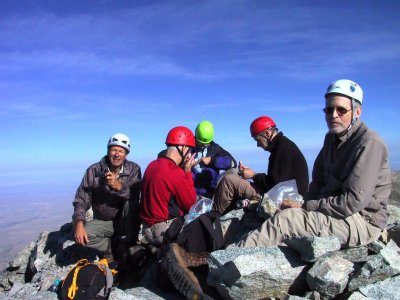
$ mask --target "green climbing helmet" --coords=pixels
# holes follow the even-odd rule
[[[214,129],[212,123],[206,120],[202,121],[197,125],[195,132],[195,136],[197,141],[202,144],[209,144],[212,140],[213,142],[214,134]]]

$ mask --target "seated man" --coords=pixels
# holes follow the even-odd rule
[[[237,164],[232,155],[216,143],[214,141],[214,128],[211,122],[205,120],[198,124],[195,131],[197,160],[195,165],[192,169],[193,177],[197,195],[200,195],[208,198],[212,198],[216,186],[224,171],[232,168],[236,168]]]
[[[123,134],[119,133],[113,135],[109,140],[107,146],[108,150],[107,155],[102,158],[101,161],[92,165],[87,169],[80,185],[77,190],[75,198],[73,202],[74,208],[73,220],[75,228],[75,240],[79,245],[90,247],[107,254],[111,254],[111,239],[112,235],[125,236],[129,241],[136,242],[138,236],[140,224],[138,212],[141,174],[140,166],[135,163],[127,160],[127,156],[130,151],[130,145],[129,138]],[[93,220],[86,222],[85,216],[86,212],[90,207],[93,211]]]
[[[381,138],[367,127],[360,119],[363,101],[363,93],[359,85],[352,81],[342,79],[334,82],[329,86],[325,95],[325,118],[329,131],[326,135],[324,144],[314,163],[312,179],[309,189],[309,199],[303,205],[283,202],[282,210],[263,223],[260,228],[249,233],[232,246],[243,247],[269,246],[281,244],[286,238],[297,236],[337,236],[343,248],[365,245],[378,239],[387,222],[388,216],[387,205],[391,190],[391,175],[389,167],[387,149]],[[180,269],[185,276],[176,286],[184,295],[195,294],[201,295],[202,291],[188,267],[194,266],[192,262],[196,261],[198,265],[206,263],[205,257],[190,253],[173,243],[169,248],[167,255],[171,263],[171,268]],[[178,287],[183,285],[184,289]]]
[[[298,204],[283,203],[283,208],[288,208],[279,212],[271,219],[263,223],[261,227],[243,238],[236,246],[247,247],[278,245],[287,237],[308,235],[323,236],[336,235],[339,239],[342,247],[357,246],[364,245],[377,240],[385,226],[388,218],[387,205],[391,190],[391,174],[389,168],[387,148],[379,136],[368,128],[360,119],[363,101],[363,93],[359,85],[349,80],[337,80],[329,86],[325,95],[325,118],[329,131],[325,138],[324,144],[314,164],[308,199],[302,206]]]
[[[195,145],[195,139],[193,134],[190,129],[182,126],[178,126],[170,130],[167,136],[166,141],[167,148],[165,154],[160,156],[149,164],[144,174],[141,192],[141,208],[140,215],[143,227],[142,232],[143,237],[142,242],[150,244],[157,247],[161,246],[164,233],[168,228],[173,220],[177,217],[185,215],[196,200],[196,194],[192,177],[191,169],[194,164],[194,157],[193,152]]]
[[[277,184],[284,181],[295,179],[298,191],[303,197],[307,195],[308,179],[309,181],[307,163],[302,153],[299,149],[296,144],[279,132],[274,121],[270,117],[262,116],[257,118],[251,123],[250,128],[251,135],[257,143],[258,147],[270,152],[268,167],[268,174],[260,173],[256,174],[253,170],[239,163],[239,173],[242,178],[234,175],[228,175],[223,178],[217,188],[214,196],[215,204],[215,209],[222,213],[230,210],[237,200],[245,198],[250,199],[258,199],[265,193]],[[253,182],[246,181],[251,178]]]

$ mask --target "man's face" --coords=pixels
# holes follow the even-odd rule
[[[268,145],[269,145],[267,140],[265,131],[261,132],[255,136],[254,137],[255,142],[256,140],[257,146],[267,151]]]
[[[122,147],[118,146],[111,146],[108,151],[108,155],[109,161],[113,167],[120,167],[123,163],[127,156],[126,150]]]
[[[333,94],[326,97],[326,108],[330,109],[335,108],[332,113],[325,113],[325,119],[330,133],[340,134],[345,131],[350,125],[352,121],[352,109],[351,100],[347,97]],[[354,113],[355,118],[359,118],[361,114],[361,107],[358,107]]]
[[[201,150],[203,150],[207,148],[209,148],[207,147],[211,144],[205,144],[201,143],[196,140],[196,147]]]

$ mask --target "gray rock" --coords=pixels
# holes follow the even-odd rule
[[[312,292],[307,292],[306,291],[305,296],[307,299],[316,300],[321,300],[321,296],[319,292],[315,291],[310,291]]]
[[[17,269],[16,272],[19,273],[25,273],[25,269],[28,264],[29,258],[34,247],[35,243],[31,241],[31,243],[24,247],[17,255],[13,260],[9,262],[9,268],[16,269]]]
[[[378,240],[379,241],[375,241],[365,246],[369,249],[367,250],[369,250],[375,253],[376,254],[380,253],[381,250],[386,246],[383,242]]]
[[[136,287],[138,288],[129,289],[124,291],[120,289],[114,287],[110,294],[109,299],[110,300],[129,300],[133,299],[138,300],[140,299],[145,300],[157,300],[166,299],[147,289],[143,287]],[[177,299],[177,295],[175,295],[175,299]]]
[[[243,209],[236,209],[238,210],[233,210],[226,214],[222,216],[221,216],[220,220],[225,244],[229,244],[235,241],[239,232],[240,228],[240,221],[244,213]]]
[[[400,246],[400,224],[398,224],[388,229],[387,233],[387,237],[389,241],[392,240],[399,246]]]
[[[386,261],[393,269],[396,273],[396,274],[400,274],[400,249],[394,241],[389,241],[389,242],[384,249],[382,249],[380,253]]]
[[[343,292],[346,286],[349,279],[349,275],[353,270],[353,263],[340,257],[336,256],[322,258],[316,262],[312,268],[308,271],[307,276],[307,282],[309,286],[312,290],[316,290],[323,295],[333,297]]]
[[[383,281],[368,285],[360,288],[359,291],[365,296],[369,299],[390,300],[395,300],[399,299],[400,295],[400,275],[395,277],[389,278]]]
[[[291,287],[296,281],[304,283],[304,275],[301,279],[302,272],[305,266],[296,253],[287,247],[274,247],[238,248],[231,248],[227,250],[212,252],[209,257],[209,274],[207,280],[209,285],[215,286],[224,299],[259,299],[269,297],[283,298],[288,293]]]
[[[351,300],[365,300],[369,299],[362,294],[362,293],[355,291],[357,292],[354,292],[346,299]]]
[[[335,252],[332,253],[328,255],[338,256],[354,263],[357,262],[363,262],[367,261],[368,257],[368,248],[364,246],[359,247],[351,248],[350,248]]]
[[[336,251],[340,249],[340,243],[339,239],[335,236],[325,237],[306,236],[302,237],[294,237],[287,239],[284,241],[287,246],[297,251],[301,254],[301,258],[305,261],[310,262],[315,262],[321,257],[325,255],[330,252]]]
[[[25,300],[40,299],[47,300],[54,300],[58,299],[58,298],[57,294],[52,292],[46,291],[38,291],[35,286],[30,283],[27,283],[23,285],[18,284],[10,290],[8,294],[1,298],[2,299]]]
[[[400,224],[400,208],[396,206],[392,205],[388,205],[387,208],[389,213],[389,217],[387,223],[388,224]]]
[[[308,298],[302,297],[294,295],[289,295],[284,299],[287,300],[301,300],[310,299]]]
[[[396,274],[395,270],[388,264],[386,262],[382,255],[378,254],[379,255],[374,255],[369,257],[367,262],[364,263],[361,268],[354,273],[348,284],[348,290],[351,291],[358,289],[359,287],[374,283],[378,281],[381,281]]]

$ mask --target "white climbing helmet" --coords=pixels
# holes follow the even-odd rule
[[[358,84],[353,81],[345,79],[341,79],[336,81],[335,81],[329,86],[325,95],[325,97],[330,94],[334,93],[341,94],[356,100],[361,104],[362,104],[363,98],[363,92],[361,88]]]
[[[120,133],[115,133],[117,134],[112,135],[109,140],[107,146],[108,150],[111,146],[119,146],[124,148],[127,152],[128,154],[130,151],[130,142],[129,137],[124,134]]]

